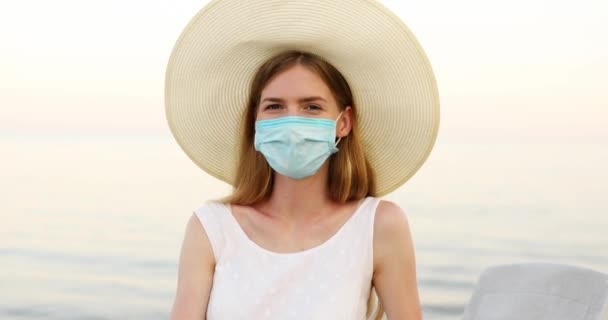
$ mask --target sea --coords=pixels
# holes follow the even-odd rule
[[[168,319],[175,294],[179,253],[186,223],[193,210],[207,200],[221,197],[230,191],[229,186],[204,173],[183,153],[170,135],[67,134],[0,135],[0,320],[44,320]],[[425,319],[452,320],[461,318],[481,273],[488,267],[504,264],[532,262],[549,262],[569,264],[608,273],[608,141],[569,139],[439,138],[426,162],[406,184],[383,198],[399,204],[408,217],[416,252],[416,266],[420,298]]]

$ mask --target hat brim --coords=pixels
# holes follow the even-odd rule
[[[338,69],[350,85],[358,113],[364,151],[375,172],[378,196],[387,194],[403,184],[415,174],[429,156],[436,140],[439,124],[439,96],[432,68],[421,46],[406,25],[394,14],[375,0],[334,0],[330,1],[308,0],[291,1],[281,0],[214,0],[205,6],[188,24],[175,44],[167,66],[165,89],[166,114],[171,132],[183,151],[200,167],[213,176],[230,184],[234,183],[241,132],[240,122],[248,98],[250,82],[256,70],[266,59],[284,50],[298,49],[319,55]]]

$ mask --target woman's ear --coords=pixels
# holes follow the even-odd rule
[[[339,120],[338,118],[338,122],[336,126],[336,131],[337,129],[336,135],[338,138],[342,138],[347,136],[350,132],[352,128],[352,124],[353,120],[352,110],[351,106],[346,106],[342,112],[342,113]]]

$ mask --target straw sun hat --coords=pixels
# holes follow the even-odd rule
[[[435,78],[430,64],[423,50],[412,33],[398,17],[375,0],[212,0],[188,24],[176,42],[168,63],[165,92],[166,114],[171,132],[180,146],[191,159],[206,172],[228,183],[233,183],[237,166],[241,128],[239,124],[246,104],[250,83],[255,71],[265,60],[282,51],[295,49],[317,54],[336,67],[349,83],[357,110],[364,151],[376,174],[378,195],[387,194],[406,182],[422,165],[430,153],[436,140],[439,123],[439,99]]]

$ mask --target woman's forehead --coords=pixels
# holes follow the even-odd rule
[[[322,98],[327,101],[332,98],[330,89],[320,76],[304,67],[296,66],[278,74],[268,82],[262,91],[261,98],[276,98],[292,100],[298,100],[316,96]]]
[[[329,88],[318,74],[305,67],[297,65],[286,70],[274,76],[266,85],[262,91],[292,90],[297,89],[310,89],[318,91],[325,91],[329,92]]]

